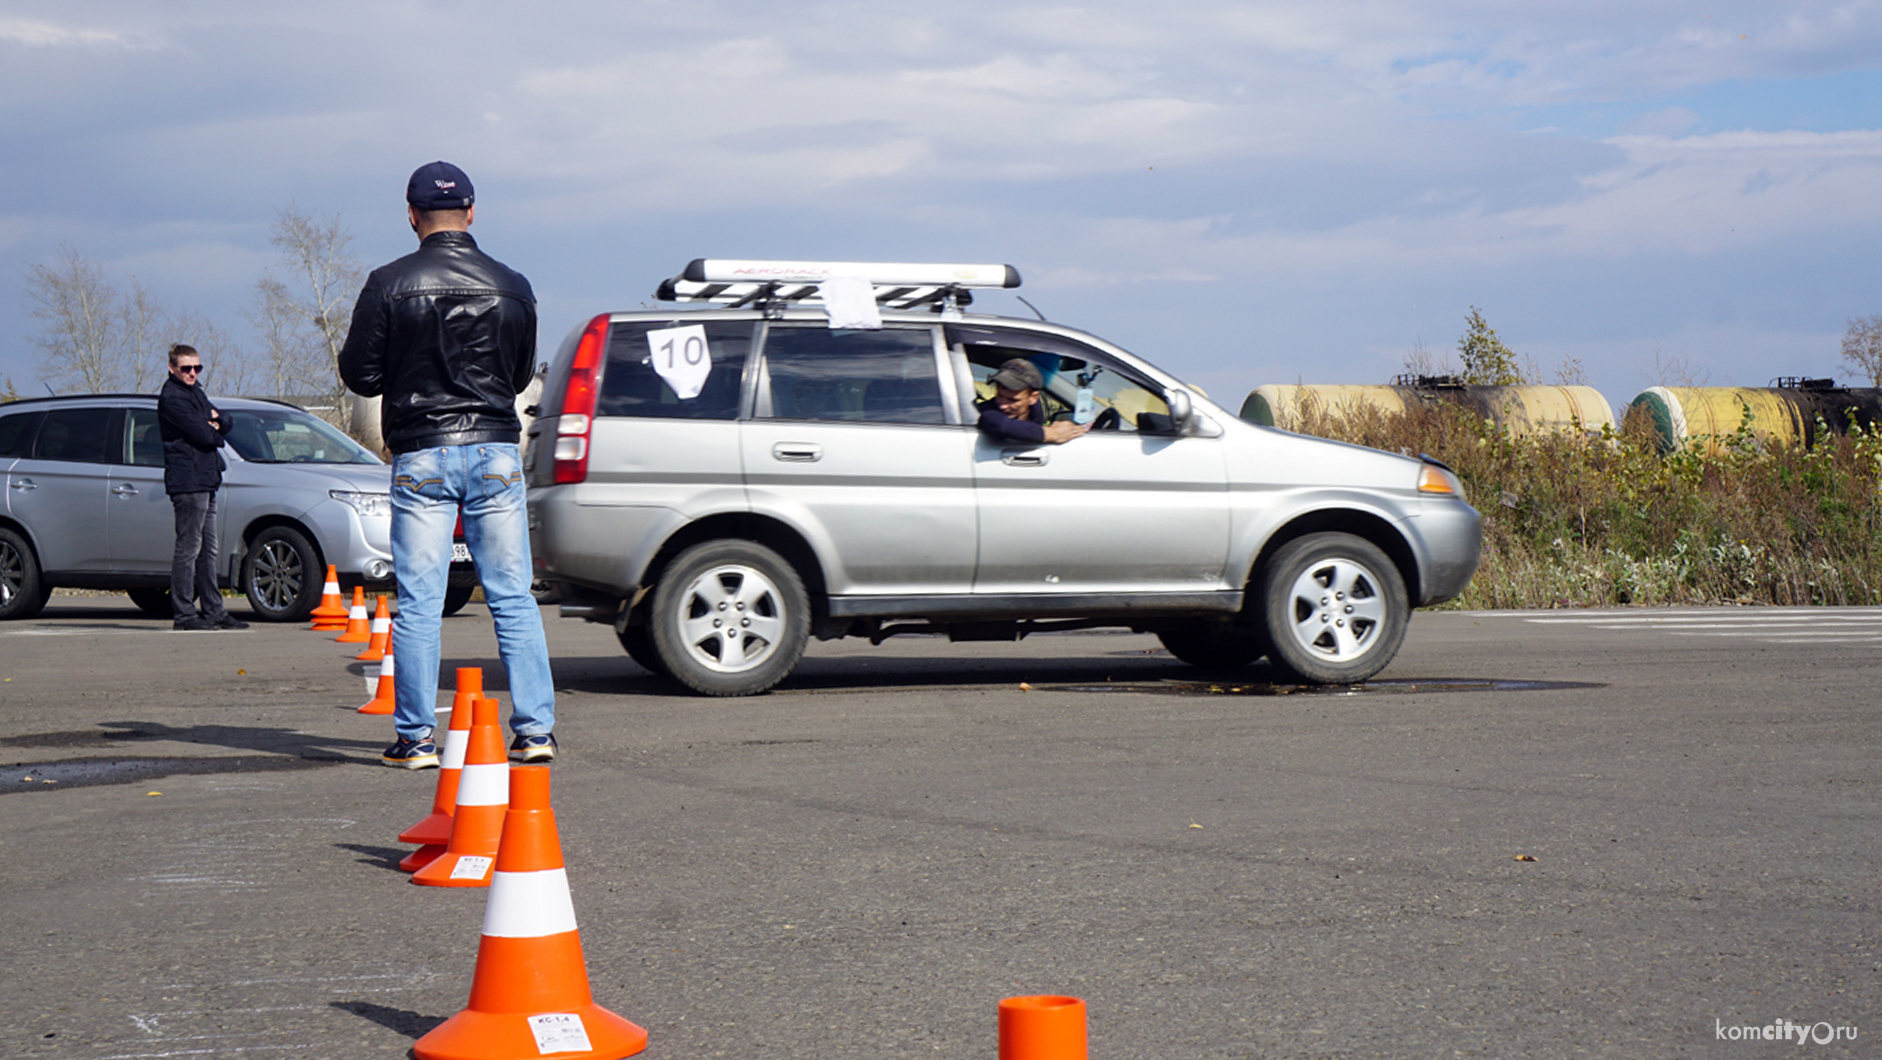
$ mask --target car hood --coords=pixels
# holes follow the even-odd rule
[[[284,489],[333,490],[385,493],[390,491],[391,469],[388,465],[283,463],[252,463],[229,459],[225,479],[239,484],[272,486]]]

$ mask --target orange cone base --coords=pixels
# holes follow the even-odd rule
[[[453,814],[434,812],[423,820],[399,834],[397,838],[398,842],[411,844],[442,845],[448,844],[453,824]]]
[[[428,886],[459,887],[489,887],[492,879],[495,859],[494,855],[481,857],[451,852],[447,850],[414,873],[410,882]],[[466,863],[467,858],[475,859]]]
[[[412,873],[422,869],[444,853],[447,848],[442,844],[427,844],[414,851],[399,862],[398,867],[402,872]]]
[[[419,1060],[499,1060],[503,1058],[549,1056],[561,1060],[616,1060],[642,1052],[649,1041],[645,1029],[593,1003],[566,1013],[552,1014],[578,1016],[581,1030],[592,1048],[585,1051],[564,1051],[558,1048],[542,1049],[530,1020],[532,1014],[462,1011],[421,1038],[413,1048]]]
[[[392,715],[395,711],[395,703],[390,700],[375,699],[357,708],[357,713],[372,715]]]

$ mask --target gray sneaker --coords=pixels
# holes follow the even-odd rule
[[[552,761],[556,755],[557,749],[555,737],[549,733],[516,736],[509,749],[510,757],[527,763]]]

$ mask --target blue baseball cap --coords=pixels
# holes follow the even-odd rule
[[[470,179],[459,167],[445,161],[434,161],[418,168],[408,181],[407,204],[421,210],[449,210],[469,208],[474,203],[474,191]]]

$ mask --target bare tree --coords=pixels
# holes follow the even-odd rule
[[[1869,381],[1870,386],[1882,387],[1882,314],[1873,314],[1869,316],[1852,319],[1842,340],[1841,349],[1844,364]]]
[[[1710,371],[1694,363],[1687,353],[1666,355],[1656,346],[1650,365],[1642,367],[1641,374],[1651,386],[1668,386],[1694,388],[1707,386]]]
[[[261,338],[261,347],[255,382],[257,392],[280,398],[304,394],[308,388],[307,380],[322,378],[322,349],[310,321],[286,285],[270,274],[257,281],[252,306],[243,314]]]
[[[57,259],[50,265],[35,263],[29,267],[25,285],[34,317],[44,322],[44,330],[32,340],[43,355],[40,367],[41,379],[57,388],[69,388],[88,393],[104,393],[126,385],[122,352],[123,298],[101,269],[69,246],[61,245]]]
[[[280,251],[289,279],[269,288],[270,276],[258,286],[259,316],[277,312],[297,314],[309,327],[322,358],[320,373],[306,377],[314,395],[332,397],[342,426],[350,430],[351,408],[338,372],[338,358],[350,322],[351,310],[364,274],[359,263],[347,250],[352,238],[342,226],[338,215],[326,216],[289,207],[277,213],[270,240]],[[271,309],[266,303],[271,296],[283,299]]]

